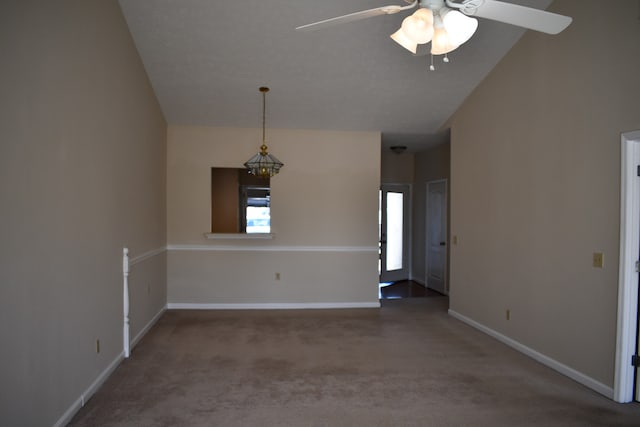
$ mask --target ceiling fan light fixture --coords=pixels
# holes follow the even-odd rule
[[[430,42],[433,36],[433,13],[430,9],[422,8],[417,11],[412,15],[406,18],[403,22],[401,27],[407,37],[419,44],[424,44]]]
[[[423,21],[429,25],[433,25],[434,17],[433,12],[431,9],[427,8],[420,8],[417,10],[411,15]]]
[[[451,42],[448,34],[444,28],[436,28],[434,33],[434,37],[432,41],[431,52],[432,55],[439,55],[446,54],[455,50],[458,46],[452,43]]]
[[[471,38],[477,29],[478,25],[477,19],[467,16],[460,12],[453,10],[448,10],[442,19],[444,29],[448,32],[450,43],[460,46]]]
[[[446,54],[456,49],[458,45],[452,42],[448,33],[444,27],[442,20],[440,16],[436,16],[434,27],[434,34],[433,38],[431,42],[431,55],[439,55]]]
[[[400,29],[391,35],[390,34],[391,39],[406,49],[416,55],[417,49],[417,43],[407,37],[402,28]]]
[[[519,5],[504,1],[478,0],[404,0],[408,4],[404,6],[397,5],[385,6],[344,15],[297,27],[298,31],[308,31],[376,16],[395,13],[419,7],[414,13],[403,21],[401,28],[389,37],[414,54],[417,52],[417,45],[427,43],[431,40],[431,55],[446,54],[454,50],[472,37],[478,26],[477,20],[469,16],[476,16],[549,34],[557,34],[562,31],[572,22],[572,18],[543,10]]]

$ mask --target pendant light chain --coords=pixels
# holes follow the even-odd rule
[[[266,94],[269,90],[270,89],[266,87],[262,87],[259,89],[262,93],[263,97],[263,110],[262,125],[263,129],[262,136],[262,143],[261,150],[263,154],[267,154],[266,137]]]
[[[270,89],[267,87],[260,87],[259,90],[263,95],[262,144],[260,148],[260,152],[254,156],[244,164],[251,174],[264,178],[268,178],[273,176],[278,173],[281,168],[284,164],[271,154],[268,153],[266,143],[266,94]]]

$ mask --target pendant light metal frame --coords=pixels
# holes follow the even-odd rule
[[[260,87],[259,90],[263,96],[262,139],[262,144],[260,148],[260,152],[243,164],[249,171],[253,175],[263,178],[269,178],[277,174],[284,164],[281,162],[274,156],[268,153],[266,142],[266,94],[269,90],[269,87]]]

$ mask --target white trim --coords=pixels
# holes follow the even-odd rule
[[[107,367],[91,384],[69,408],[65,412],[61,417],[54,425],[54,427],[59,427],[66,426],[71,421],[73,417],[86,403],[92,396],[102,385],[124,359],[124,354],[120,353]]]
[[[621,134],[621,165],[620,256],[618,294],[617,336],[616,345],[614,387],[614,401],[622,403],[631,402],[633,398],[634,370],[630,363],[631,357],[635,353],[638,305],[638,274],[635,269],[635,263],[639,259],[640,233],[640,185],[636,170],[637,166],[640,162],[640,130]]]
[[[54,427],[60,427],[65,426],[71,421],[74,416],[89,400],[125,358],[124,352],[121,352],[79,397],[65,412],[61,417],[54,425]],[[164,306],[154,317],[134,338],[131,343],[131,348],[133,348],[159,319],[166,310]]]
[[[268,239],[273,239],[275,235],[272,233],[204,233],[204,236],[208,239],[222,239],[245,240]]]
[[[379,247],[375,246],[242,246],[220,245],[192,245],[172,244],[167,246],[167,251],[246,251],[251,252],[255,251],[278,252],[373,252],[377,253]]]
[[[130,258],[129,263],[130,267],[162,253],[167,250],[167,246],[163,246],[141,254],[135,257]]]
[[[146,333],[151,329],[164,313],[166,311],[166,307],[162,307],[158,313],[151,319],[133,339],[131,342],[130,348],[133,349],[137,343],[141,340]]]
[[[130,321],[129,317],[130,305],[130,300],[128,280],[130,265],[129,252],[128,248],[123,248],[123,353],[125,358],[128,358],[130,354]]]
[[[130,340],[130,317],[129,319],[130,306],[129,285],[128,278],[130,271],[130,267],[149,259],[159,254],[163,253],[167,250],[165,246],[141,254],[136,257],[132,258],[129,257],[129,249],[125,247],[123,250],[123,353],[125,358],[130,357],[130,351],[133,345]]]
[[[380,301],[375,302],[337,302],[315,303],[167,303],[167,309],[205,310],[263,310],[286,309],[333,309],[356,308],[380,308]]]
[[[504,335],[481,324],[461,314],[449,309],[448,314],[457,319],[483,332],[514,349],[526,355],[548,367],[599,393],[610,399],[613,397],[613,389],[606,385],[580,372],[526,346]]]
[[[167,308],[163,307],[134,338],[128,347],[128,287],[126,284],[129,271],[129,266],[142,262],[166,251],[167,247],[162,247],[144,253],[134,258],[128,258],[128,248],[123,248],[123,272],[125,280],[124,293],[124,301],[125,331],[124,335],[125,345],[123,351],[117,355],[115,359],[107,366],[89,386],[71,405],[54,425],[54,427],[60,427],[65,426],[70,423],[75,414],[79,411],[103,384],[115,370],[128,354],[129,350],[134,347],[158,320]]]

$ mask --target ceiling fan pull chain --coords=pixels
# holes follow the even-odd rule
[[[430,71],[434,71],[435,69],[435,67],[433,63],[433,54],[430,55],[431,59],[430,68],[429,66]]]
[[[448,63],[449,61],[448,55],[446,54],[445,53],[443,60],[443,62]]]

